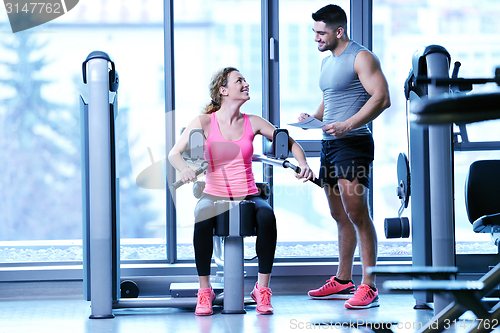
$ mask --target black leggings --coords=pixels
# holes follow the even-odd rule
[[[193,242],[194,246],[196,267],[199,276],[206,276],[210,275],[210,268],[213,249],[213,230],[216,220],[215,215],[214,202],[218,200],[227,200],[227,198],[222,198],[206,194],[203,194],[196,206],[195,211],[195,221]],[[259,196],[249,196],[244,199],[249,200],[255,203],[257,230],[256,251],[258,259],[259,273],[266,274],[270,274],[272,269],[276,245],[277,237],[276,219],[273,210],[265,200]]]

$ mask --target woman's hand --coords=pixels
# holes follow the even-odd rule
[[[300,169],[300,173],[294,175],[298,179],[304,179],[303,182],[305,182],[311,179],[313,180],[317,178],[316,177],[313,172],[310,168],[308,164],[307,163],[305,164],[299,165]]]
[[[188,183],[197,179],[197,177],[194,170],[192,170],[187,164],[180,172],[180,177],[183,182],[184,183]]]

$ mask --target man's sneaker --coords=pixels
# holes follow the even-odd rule
[[[308,293],[309,296],[314,299],[340,300],[344,300],[349,299],[354,296],[355,286],[352,280],[345,284],[340,283],[338,279],[333,275],[329,280],[325,281],[328,282],[319,289],[311,290]]]
[[[209,288],[199,289],[198,292],[196,309],[195,310],[195,314],[198,315],[202,316],[211,315],[213,314],[212,306],[212,302],[215,298],[215,294],[212,288],[211,287]]]
[[[270,288],[264,287],[258,287],[258,283],[256,283],[254,288],[251,294],[252,299],[257,303],[256,311],[260,314],[266,315],[273,314],[273,308],[270,301],[272,293]]]
[[[345,302],[345,307],[348,309],[365,309],[373,307],[379,307],[378,296],[378,290],[374,290],[369,286],[365,284],[358,285],[358,287],[354,296],[350,299]]]

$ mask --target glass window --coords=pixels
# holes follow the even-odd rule
[[[330,52],[319,52],[314,39],[312,14],[325,5],[325,1],[305,1],[281,0],[279,4],[280,62],[280,125],[289,131],[290,136],[297,140],[321,140],[321,130],[303,130],[286,124],[297,122],[300,112],[314,113],[317,109],[322,100],[322,93],[319,87],[319,78],[321,61]],[[337,236],[337,230],[336,225],[330,215],[326,197],[322,189],[309,182],[305,184],[295,178],[291,170],[274,167],[274,204],[278,227],[278,247],[276,251],[276,258],[291,257],[330,257],[338,255]],[[317,175],[320,167],[319,158],[308,157],[308,162]],[[346,0],[336,3],[346,11],[349,25],[350,2]],[[292,164],[297,162],[291,157]]]
[[[322,99],[322,93],[319,87],[319,77],[321,61],[329,52],[319,52],[314,41],[312,14],[325,5],[325,1],[307,1],[281,0],[279,4],[280,64],[280,126],[288,129],[290,136],[297,140],[320,140],[321,134],[316,130],[304,130],[285,124],[296,123],[300,112],[315,113]],[[345,10],[349,21],[350,2],[345,0],[336,3]]]
[[[159,161],[165,154],[164,141],[163,38],[163,3],[159,1],[144,1],[140,2],[109,0],[97,2],[81,2],[73,9],[56,20],[22,32],[12,33],[3,6],[0,12],[0,26],[2,33],[0,68],[0,169],[0,207],[2,226],[0,233],[0,262],[31,261],[82,261],[82,219],[79,94],[88,100],[88,87],[82,83],[82,63],[91,51],[105,51],[114,61],[120,77],[120,87],[118,92],[119,114],[117,124],[120,177],[120,220],[122,243],[122,259],[165,259],[165,192],[139,188],[136,184],[136,177],[152,163],[151,156]]]
[[[244,113],[262,115],[262,98],[261,21],[261,0],[249,0],[245,1],[233,0],[220,1],[204,0],[190,1],[174,0],[174,34],[175,48],[174,52],[175,80],[175,115],[176,137],[180,136],[180,130],[188,125],[191,120],[201,113],[203,108],[210,102],[209,85],[211,77],[217,70],[229,66],[236,67],[246,79],[250,86],[251,99],[241,108]],[[181,260],[194,258],[192,243],[194,220],[194,208],[197,201],[192,192],[192,185],[179,187],[176,193],[177,231],[177,257]],[[253,146],[259,148],[257,139]]]
[[[494,68],[499,66],[498,58],[494,56],[500,49],[500,42],[495,34],[498,29],[493,29],[500,10],[500,4],[492,1],[481,0],[474,5],[473,16],[469,1],[396,1],[374,0],[373,5],[373,51],[379,57],[390,88],[392,106],[373,122],[373,130],[376,146],[374,168],[374,219],[379,223],[378,228],[379,240],[385,235],[380,232],[380,224],[385,217],[396,217],[400,203],[395,193],[397,185],[396,160],[400,152],[408,153],[406,119],[406,102],[403,91],[403,86],[412,65],[412,56],[415,51],[426,45],[437,44],[446,48],[450,54],[452,66],[455,61],[460,61],[462,65],[459,72],[460,77],[471,78],[494,77]],[[488,234],[475,234],[467,218],[464,203],[464,182],[469,165],[476,159],[500,158],[500,152],[455,152],[455,208],[457,253],[496,253],[497,251]],[[499,121],[489,121],[475,124],[467,125],[470,141],[500,141],[498,130]],[[498,91],[496,84],[474,85],[474,91]],[[463,40],[474,40],[474,44],[464,44]],[[410,209],[406,209],[402,216],[410,216]],[[470,28],[466,32],[463,28],[464,24]]]

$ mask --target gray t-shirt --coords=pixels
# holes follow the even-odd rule
[[[368,49],[351,40],[345,50],[338,56],[331,55],[323,59],[320,74],[319,85],[324,94],[324,108],[323,122],[326,124],[345,121],[358,112],[370,97],[362,85],[358,77],[354,71],[354,61],[357,54],[361,51]],[[347,133],[344,137],[348,137],[371,134],[367,124]],[[337,139],[333,136],[323,131],[323,140],[332,140]]]

